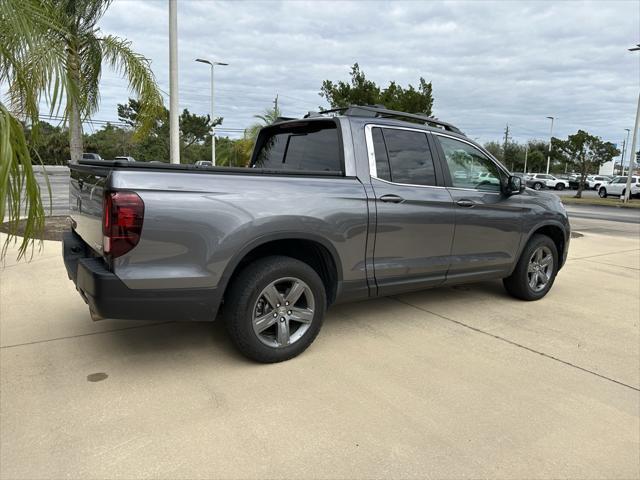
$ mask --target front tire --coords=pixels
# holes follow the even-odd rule
[[[599,189],[598,194],[600,198],[607,198],[607,193],[605,188],[604,187]]]
[[[541,299],[546,295],[553,285],[559,265],[557,247],[551,239],[545,235],[536,234],[529,241],[525,247],[517,264],[511,276],[503,279],[504,286],[508,293],[518,299],[529,301]]]
[[[564,190],[565,187],[564,184],[560,183],[558,183],[555,187],[556,190],[560,191]]]
[[[246,357],[262,363],[273,363],[288,360],[298,355],[308,348],[315,339],[321,328],[326,310],[326,296],[324,284],[315,270],[305,263],[287,256],[272,256],[260,259],[248,265],[234,279],[229,287],[229,294],[226,298],[224,320],[229,335],[236,348]]]

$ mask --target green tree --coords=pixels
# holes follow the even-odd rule
[[[69,151],[68,132],[60,126],[55,126],[43,121],[38,124],[38,131],[33,139],[34,134],[33,129],[29,126],[24,126],[25,137],[32,150],[44,165],[66,165],[69,160]]]
[[[5,259],[8,245],[16,240],[21,217],[26,214],[24,231],[18,250],[18,258],[24,256],[36,237],[40,236],[44,228],[44,211],[39,188],[32,169],[32,159],[38,155],[27,140],[21,120],[28,120],[33,127],[30,137],[32,144],[38,136],[39,107],[42,91],[40,85],[47,84],[51,110],[60,106],[63,95],[73,95],[75,90],[67,81],[58,61],[58,52],[45,48],[48,40],[64,31],[62,24],[51,4],[35,0],[1,0],[0,5],[0,83],[9,83],[11,87],[8,96],[10,109],[0,101],[0,220],[8,223],[8,234],[0,252],[0,258]],[[26,62],[27,53],[34,50],[39,52],[37,63]]]
[[[112,159],[118,156],[136,156],[132,153],[133,137],[131,130],[116,126],[108,122],[105,126],[91,134],[85,134],[84,139],[85,151],[99,153],[103,159]]]
[[[210,131],[214,125],[221,125],[223,117],[216,117],[212,123],[209,115],[199,115],[190,113],[188,109],[184,109],[179,118],[181,163],[193,163],[198,160],[210,160],[211,145],[210,140]],[[168,161],[170,154],[169,136],[170,132],[169,119],[169,111],[163,107],[161,112],[148,132],[143,136],[138,136],[133,139],[132,155],[137,159],[145,161],[155,160]],[[118,104],[117,109],[119,120],[134,128],[138,128],[143,108],[141,102],[130,98],[127,104]],[[208,143],[208,150],[204,149]]]
[[[216,164],[220,166],[239,167],[246,167],[249,162],[252,144],[249,139],[250,146],[247,150],[247,139],[246,137],[239,139],[231,139],[227,137],[221,137],[217,139],[216,152]]]
[[[496,158],[499,160],[503,161],[503,147],[499,142],[495,141],[491,141],[484,144],[484,148],[489,152]]]
[[[582,130],[578,130],[577,134],[569,135],[567,140],[562,140],[553,138],[553,144],[555,148],[566,155],[568,163],[575,167],[580,175],[579,185],[575,198],[581,198],[585,180],[588,173],[595,172],[597,168],[607,161],[611,161],[614,157],[620,154],[619,150],[611,143],[602,141],[599,137],[590,134]]]
[[[278,104],[278,98],[276,97],[273,103],[273,107],[265,109],[263,113],[254,116],[258,121],[253,124],[245,130],[245,136],[254,143],[259,133],[262,128],[275,122],[278,118],[282,117],[282,112]]]
[[[412,113],[431,115],[433,105],[432,84],[421,77],[417,88],[411,85],[405,88],[392,81],[384,90],[372,81],[367,79],[364,72],[360,70],[359,63],[355,63],[351,69],[351,78],[349,82],[341,81],[335,83],[330,80],[324,80],[319,95],[327,100],[331,108],[341,108],[353,105],[365,105],[382,104],[387,108]]]
[[[43,48],[56,53],[56,57],[68,85],[73,85],[73,89],[67,91],[64,113],[69,123],[69,137],[71,161],[78,161],[81,157],[83,149],[82,121],[96,112],[99,105],[99,84],[104,64],[124,76],[130,88],[140,98],[139,126],[142,134],[149,129],[162,108],[163,101],[148,59],[132,50],[130,41],[111,35],[103,35],[97,24],[110,5],[111,0],[40,0],[39,4],[45,6],[54,13],[56,19],[62,24],[62,28],[54,35],[49,35],[46,42],[26,49],[22,61],[27,65],[37,65]],[[12,98],[18,102],[24,96],[24,86],[16,79],[10,77],[10,88],[13,94]],[[37,76],[31,79],[37,89],[47,93],[51,86],[46,78],[42,79]],[[18,22],[22,20],[19,13],[13,20]]]

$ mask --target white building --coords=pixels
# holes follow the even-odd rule
[[[598,175],[614,175],[614,168],[615,162],[616,161],[613,160],[606,162],[599,167]]]

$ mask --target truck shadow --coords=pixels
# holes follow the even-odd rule
[[[137,327],[111,331],[106,335],[100,335],[103,348],[109,349],[114,355],[135,358],[137,363],[164,364],[168,361],[180,363],[200,363],[205,362],[217,367],[224,364],[261,366],[247,359],[238,353],[227,336],[223,322],[220,316],[213,322],[184,322],[176,321],[141,325]],[[336,334],[339,329],[340,334],[357,334],[357,330],[343,330],[344,323],[354,319],[374,323],[387,323],[390,318],[400,318],[406,310],[408,304],[417,303],[443,307],[449,302],[482,303],[500,301],[516,301],[507,296],[500,282],[481,283],[425,290],[393,297],[387,297],[354,303],[335,305],[329,309],[320,336]],[[380,306],[384,302],[387,315],[369,315]],[[389,305],[389,300],[397,302],[397,306]]]

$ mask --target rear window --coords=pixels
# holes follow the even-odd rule
[[[279,170],[294,170],[342,173],[341,150],[337,127],[334,122],[320,122],[316,121],[293,125],[274,126],[263,132],[258,139],[257,152],[252,163],[251,167]]]
[[[435,169],[427,138],[425,132],[390,128],[376,128],[372,129],[372,137],[376,162],[376,174],[378,178],[398,183],[416,185],[426,185],[431,186],[436,185]]]

